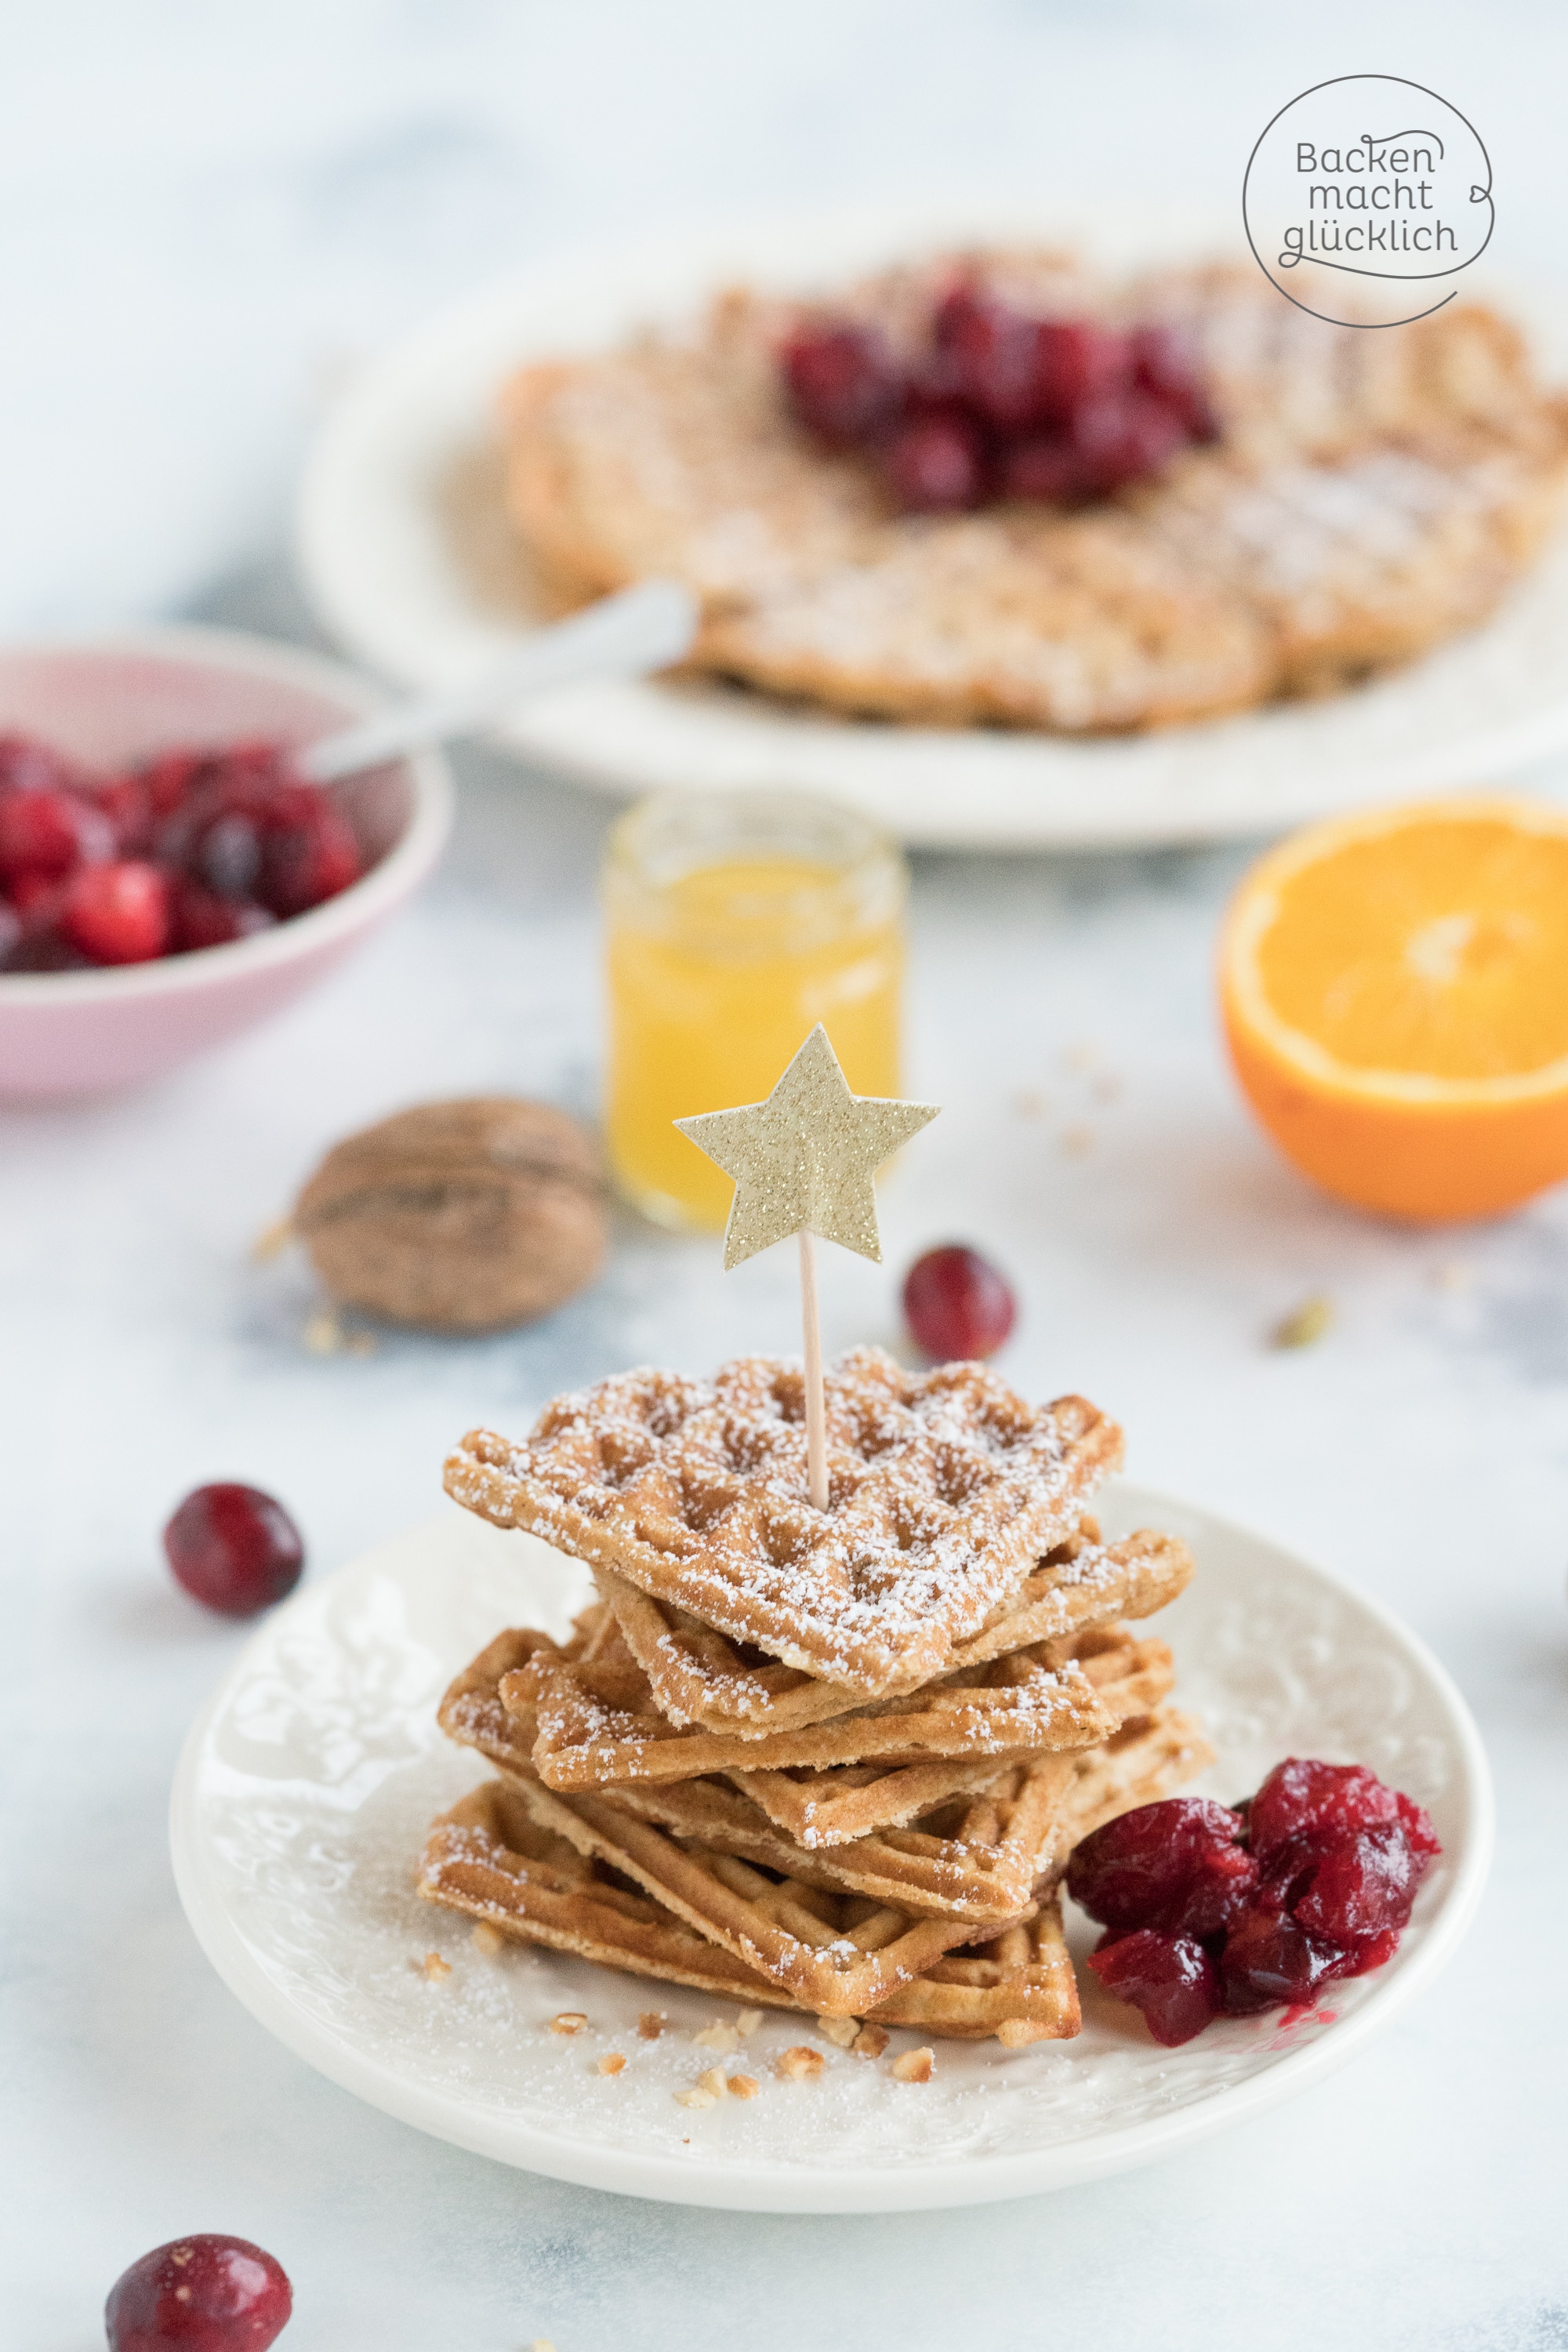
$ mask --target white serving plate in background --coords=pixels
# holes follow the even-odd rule
[[[1568,747],[1568,538],[1562,539],[1488,625],[1383,679],[1329,698],[1127,737],[1080,740],[1037,733],[858,722],[721,684],[641,682],[581,686],[536,700],[500,728],[500,740],[590,786],[621,794],[658,787],[798,788],[857,807],[910,845],[1082,850],[1259,835],[1380,798],[1483,785]],[[323,425],[305,472],[296,543],[306,589],[322,620],[353,655],[403,685],[449,685],[496,659],[538,615],[500,502],[494,397],[508,371],[528,359],[605,346],[649,323],[689,313],[715,287],[740,279],[783,288],[830,287],[895,255],[981,236],[1056,238],[1123,266],[1221,252],[1247,259],[1240,220],[1101,214],[1088,222],[1014,205],[855,214],[719,226],[679,239],[542,263],[444,310],[361,370]],[[1525,304],[1549,371],[1565,373],[1562,319],[1549,304]]]

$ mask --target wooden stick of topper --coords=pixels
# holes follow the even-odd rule
[[[941,1107],[852,1094],[821,1024],[811,1032],[764,1101],[679,1119],[673,1123],[736,1182],[725,1235],[724,1271],[792,1234],[799,1237],[805,1367],[805,1406],[809,1494],[814,1507],[826,1509],[828,1492],[825,1403],[814,1235],[835,1242],[877,1263],[882,1261],[872,1177],[891,1153],[937,1115]]]

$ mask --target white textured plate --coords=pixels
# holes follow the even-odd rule
[[[174,1781],[171,1837],[179,1894],[202,1946],[237,1996],[286,2044],[340,2084],[410,2124],[498,2159],[585,2185],[690,2203],[765,2210],[884,2210],[987,2201],[1102,2175],[1148,2161],[1307,2087],[1362,2047],[1435,1975],[1478,1904],[1492,1843],[1490,1782],[1474,1724],[1441,1667],[1396,1621],[1326,1574],[1199,1510],[1126,1485],[1112,1490],[1103,1517],[1115,1532],[1148,1523],[1186,1537],[1200,1562],[1194,1584],[1157,1622],[1176,1648],[1179,1697],[1203,1713],[1220,1756],[1212,1790],[1236,1800],[1287,1753],[1363,1761],[1429,1807],[1444,1844],[1394,1962],[1373,1976],[1335,1986],[1310,2017],[1223,2021],[1173,2053],[1154,2046],[1135,2012],[1103,1997],[1085,1971],[1085,2030],[1074,2042],[1026,2047],[938,2042],[934,2079],[920,2087],[893,2081],[889,2060],[921,2037],[899,2032],[886,2060],[869,2065],[822,2042],[826,2068],[812,2084],[776,2080],[770,2061],[816,2028],[771,2011],[741,2060],[763,2084],[756,2099],[690,2111],[673,2097],[712,2061],[689,2036],[730,2010],[701,1995],[530,1949],[486,1959],[463,1922],[416,1897],[413,1862],[430,1818],[485,1773],[479,1760],[447,1745],[434,1715],[446,1681],[503,1624],[534,1622],[560,1631],[586,1596],[586,1574],[533,1538],[500,1533],[456,1509],[305,1590],[265,1623],[194,1726]],[[662,2040],[639,2042],[635,2019],[654,2001],[669,2013]],[[590,2029],[570,2040],[546,2030],[562,2009],[584,2011]],[[451,1962],[450,1977],[432,1984],[415,1964],[434,1948]],[[597,2057],[618,2048],[629,2063],[615,2078],[596,2073]],[[1079,1918],[1072,1933],[1080,1958],[1095,1931]]]
[[[797,787],[856,806],[911,845],[1084,848],[1261,834],[1384,795],[1470,787],[1568,746],[1568,541],[1556,546],[1489,625],[1390,677],[1328,699],[1139,736],[1080,741],[1041,734],[853,722],[721,685],[622,684],[566,688],[515,715],[502,740],[590,785],[619,793],[661,786]],[[324,425],[306,473],[298,522],[298,551],[308,591],[324,622],[355,656],[411,688],[449,684],[497,658],[533,616],[521,559],[502,514],[492,417],[497,386],[524,359],[603,346],[651,321],[680,316],[722,282],[826,288],[895,254],[984,235],[1059,236],[1120,265],[1219,251],[1247,258],[1239,219],[1105,217],[1089,223],[1009,207],[924,215],[859,214],[721,229],[684,240],[541,266],[444,311],[363,370]],[[1531,320],[1552,373],[1560,371],[1561,319],[1532,302]]]

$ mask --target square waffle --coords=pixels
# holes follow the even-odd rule
[[[647,1677],[655,1703],[669,1720],[742,1738],[826,1720],[862,1705],[858,1694],[846,1686],[818,1680],[773,1660],[751,1657],[727,1637],[668,1603],[658,1601],[602,1566],[594,1571],[601,1595],[614,1611],[622,1638]],[[1178,1539],[1144,1531],[1111,1545],[1102,1545],[1095,1521],[1086,1517],[1069,1538],[1044,1558],[986,1625],[950,1653],[953,1669],[974,1665],[1087,1624],[1150,1615],[1177,1596],[1192,1575],[1191,1555]]]
[[[665,1906],[625,1885],[605,1867],[533,1820],[518,1792],[494,1781],[474,1790],[432,1825],[421,1861],[418,1891],[426,1900],[485,1921],[515,1940],[563,1951],[640,1976],[681,1984],[742,2003],[799,2011],[801,2006],[781,1986],[697,1934]],[[948,2038],[982,2038],[994,2033],[1009,2046],[1043,2038],[1070,2038],[1080,2027],[1076,1984],[1062,1934],[1058,1899],[1047,1897],[1020,1939],[1016,1928],[949,1956],[901,1988],[886,2021]]]
[[[564,1797],[531,1779],[512,1784],[537,1822],[576,1846],[582,1853],[632,1880],[686,1923],[820,2016],[854,2016],[874,2008],[973,1933],[970,1923],[955,1916],[922,1915],[853,1893],[821,1888],[792,1876],[774,1876],[730,1853],[679,1844],[660,1830],[583,1790]]]
[[[884,1829],[839,1845],[804,1848],[792,1843],[757,1805],[721,1778],[618,1790],[602,1800],[610,1808],[656,1824],[682,1843],[730,1853],[772,1872],[817,1886],[852,1892],[911,1910],[962,1917],[977,1927],[1015,1919],[1026,1906],[1040,1877],[1065,1857],[1064,1835],[1081,1836],[1112,1813],[1174,1787],[1212,1762],[1212,1753],[1193,1719],[1165,1709],[1131,1720],[1097,1748],[1011,1764],[982,1791],[948,1797],[905,1829]]]
[[[1018,1753],[1092,1746],[1129,1714],[1146,1711],[1169,1687],[1169,1652],[1161,1642],[1135,1643],[1123,1629],[1069,1636],[973,1669],[943,1685],[802,1730],[741,1741],[669,1725],[653,1706],[647,1681],[622,1643],[607,1611],[586,1612],[576,1638],[563,1650],[531,1628],[502,1633],[452,1683],[438,1717],[448,1735],[506,1766],[525,1764],[551,1787],[566,1790],[646,1780],[683,1780],[715,1770],[743,1774],[765,1811],[787,1811],[803,1843],[858,1835],[889,1819],[904,1820],[957,1787],[974,1787]]]
[[[826,1375],[830,1507],[816,1512],[808,1501],[802,1377],[797,1368],[764,1358],[738,1359],[706,1383],[652,1370],[618,1375],[552,1403],[523,1443],[474,1431],[447,1464],[446,1486],[456,1500],[499,1525],[520,1527],[801,1673],[848,1687],[864,1702],[943,1673],[954,1645],[973,1637],[1077,1524],[1090,1491],[1121,1460],[1116,1425],[1080,1398],[1035,1409],[983,1366],[959,1363],[912,1375],[878,1349],[858,1349],[838,1360]]]
[[[902,1762],[894,1756],[879,1766],[857,1763],[833,1769],[764,1769],[731,1765],[726,1776],[795,1843],[817,1851],[860,1837],[878,1828],[904,1826],[949,1796],[988,1790],[995,1784],[981,1757],[962,1755],[948,1762]],[[1157,1640],[1135,1641],[1125,1627],[1090,1629],[1020,1654],[1045,1673],[1078,1673],[1094,1688],[1110,1726],[1145,1713],[1166,1696],[1173,1678],[1169,1646]],[[1089,1748],[1109,1735],[1109,1729],[1074,1746]],[[1010,1659],[980,1672],[1011,1670]],[[1016,1752],[1006,1762],[1024,1760]],[[950,1778],[955,1768],[964,1778]]]

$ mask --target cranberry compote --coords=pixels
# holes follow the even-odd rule
[[[0,737],[0,971],[42,971],[141,962],[241,940],[331,899],[359,877],[363,863],[356,836],[329,793],[297,777],[287,748],[265,740],[243,741],[217,751],[173,751],[114,776],[89,778],[45,745]]]
[[[1174,2045],[1198,2032],[1222,2008],[1234,2016],[1310,2003],[1329,1980],[1368,1973],[1394,1958],[1425,1869],[1441,1847],[1422,1808],[1363,1768],[1292,1758],[1273,1769],[1252,1799],[1232,1809],[1199,1798],[1170,1800],[1131,1810],[1093,1832],[1075,1850],[1067,1871],[1067,1892],[1109,1931],[1089,1964],[1109,1990],[1142,2009],[1156,2041]]]
[[[928,1251],[912,1265],[902,1290],[904,1312],[912,1337],[925,1352],[936,1360],[979,1360],[992,1355],[1010,1335],[1016,1318],[1016,1303],[1010,1287],[999,1271],[976,1251],[956,1243]]]
[[[156,2248],[131,2266],[112,2287],[104,2310],[109,2352],[266,2352],[288,2323],[292,2308],[290,2282],[275,2258],[247,2240],[216,2233],[199,2233]]]
[[[249,1616],[284,1598],[298,1582],[304,1564],[304,1548],[297,1527],[280,1504],[263,1491],[241,1483],[219,1482],[198,1488],[185,1497],[163,1530],[165,1552],[176,1580],[193,1597],[217,1612],[238,1617]]]
[[[799,423],[830,449],[858,451],[877,467],[896,506],[910,512],[958,511],[998,499],[1079,506],[1159,476],[1184,447],[1215,438],[1215,420],[1194,341],[1179,326],[1155,321],[1126,329],[1102,319],[1036,316],[973,275],[963,275],[939,294],[925,322],[896,351],[875,326],[826,314],[807,322],[783,346],[778,359],[787,402]]]

